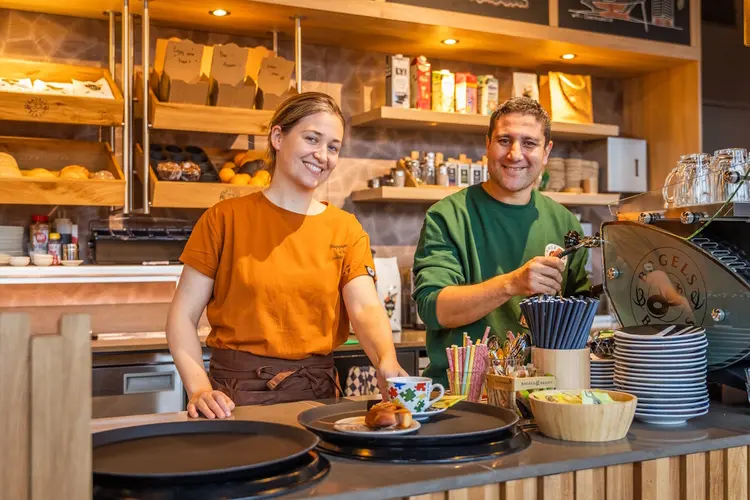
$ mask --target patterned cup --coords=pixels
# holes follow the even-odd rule
[[[387,379],[388,387],[388,394],[391,400],[396,400],[412,413],[420,413],[425,411],[434,403],[443,397],[445,391],[443,386],[437,383],[433,384],[432,379],[425,377],[396,377]],[[440,395],[432,400],[429,399],[433,388],[439,389]]]

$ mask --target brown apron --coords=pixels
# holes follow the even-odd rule
[[[316,355],[302,360],[288,360],[258,356],[243,351],[213,348],[210,363],[209,378],[213,388],[227,394],[237,406],[260,405],[337,397],[341,393],[332,354],[325,356]]]

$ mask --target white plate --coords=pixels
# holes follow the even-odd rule
[[[442,408],[438,409],[429,409],[423,412],[416,412],[412,413],[413,419],[422,422],[428,421],[431,417],[439,414],[444,412],[449,408]]]
[[[334,429],[338,431],[360,436],[375,437],[382,435],[388,436],[404,434],[408,434],[417,431],[421,426],[420,422],[413,420],[409,428],[405,429],[389,428],[375,429],[371,429],[365,425],[365,416],[351,417],[339,420],[334,423]]]
[[[74,267],[79,265],[84,261],[82,260],[61,260],[60,262],[63,266]]]
[[[709,403],[709,399],[707,395],[703,395],[693,398],[677,398],[673,399],[651,398],[638,398],[637,404],[645,407],[670,408],[677,406],[701,406]]]
[[[702,335],[696,338],[664,343],[665,342],[638,342],[622,340],[615,343],[615,349],[620,348],[624,348],[650,350],[661,350],[673,348],[684,348],[692,346],[700,345],[707,342],[707,337]]]
[[[628,354],[621,352],[617,354],[618,362],[654,363],[666,365],[669,364],[679,364],[692,361],[692,360],[696,359],[696,355],[700,357],[705,357],[705,353],[701,354],[692,353],[676,355],[669,355],[668,353],[650,354],[645,354],[641,353],[637,354]]]
[[[674,379],[687,380],[701,377],[706,374],[706,367],[689,370],[677,370],[670,372],[661,371],[661,372],[646,370],[616,370],[614,376],[629,380],[670,380]]]
[[[615,358],[618,358],[622,354],[629,356],[638,356],[642,354],[649,356],[671,354],[683,354],[705,352],[709,342],[705,342],[699,345],[683,348],[672,348],[668,347],[660,350],[645,350],[638,348],[631,349],[626,347],[615,347]]]
[[[644,412],[658,414],[665,414],[682,413],[696,411],[701,411],[709,407],[709,403],[700,401],[692,404],[684,404],[668,406],[642,404],[638,400],[637,410]]]
[[[706,386],[705,382],[695,383],[687,385],[685,384],[666,385],[623,382],[616,380],[615,379],[614,384],[625,392],[645,392],[661,394],[663,393],[674,394],[694,393],[706,390]]]
[[[708,398],[708,393],[707,388],[690,392],[673,393],[662,391],[653,391],[636,389],[627,392],[637,397],[640,402],[642,398],[645,399],[654,400],[656,399],[667,402],[673,401],[690,400]]]
[[[643,414],[635,413],[635,418],[642,422],[654,425],[683,425],[687,420],[707,414],[709,410],[704,410],[703,412],[693,415],[661,415]]]
[[[643,331],[640,334],[630,333],[620,330],[615,330],[614,335],[615,339],[630,339],[642,341],[653,341],[690,338],[704,334],[706,329],[690,325],[672,325],[666,326],[659,331],[659,327],[653,327],[646,325],[633,328]]]
[[[642,376],[642,374],[628,374],[616,373],[613,379],[625,382],[640,383],[647,383],[661,385],[678,385],[694,383],[705,381],[706,377],[706,372],[704,371],[698,374],[687,374],[672,376],[657,376],[653,374],[650,376]]]

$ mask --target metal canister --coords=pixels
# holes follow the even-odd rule
[[[450,181],[448,173],[448,168],[445,164],[439,166],[437,172],[437,184],[441,186],[448,187],[450,186]]]
[[[77,244],[71,244],[64,244],[62,247],[62,259],[67,261],[72,260],[78,260],[78,248]]]
[[[394,179],[394,182],[396,187],[405,187],[405,171],[400,169],[393,169],[391,174]]]

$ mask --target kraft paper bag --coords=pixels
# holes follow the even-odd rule
[[[559,72],[551,72],[547,75],[540,76],[540,102],[550,114],[553,121],[580,123],[588,124],[593,123],[593,111],[591,77],[587,75],[568,74]]]

